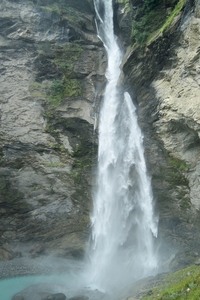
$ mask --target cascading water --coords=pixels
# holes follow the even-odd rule
[[[150,178],[147,175],[143,146],[143,137],[137,123],[137,117],[135,112],[135,108],[128,92],[122,93],[118,85],[118,81],[120,74],[120,65],[123,57],[119,47],[114,33],[113,16],[113,0],[94,0],[97,18],[96,20],[97,24],[98,34],[104,45],[107,52],[108,66],[106,75],[107,79],[107,84],[100,115],[98,165],[97,191],[95,192],[93,213],[91,217],[92,225],[92,233],[90,253],[90,259],[91,263],[89,273],[90,282],[93,287],[108,292],[117,291],[119,286],[127,286],[133,281],[150,274],[157,266],[157,261],[153,246],[153,239],[157,234],[157,223],[153,215],[153,201]]]

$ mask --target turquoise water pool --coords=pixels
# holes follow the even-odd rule
[[[0,275],[7,274],[6,270],[13,270],[12,275],[13,273],[13,278],[1,279],[0,282],[0,300],[11,300],[14,295],[18,293],[22,294],[25,299],[32,300],[36,300],[41,299],[40,293],[63,293],[69,298],[87,292],[85,288],[85,278],[84,271],[85,267],[83,263],[79,261],[67,259],[53,258],[55,257],[43,257],[36,259],[32,260],[28,259],[17,259],[9,261],[5,263],[4,262],[0,263]],[[27,273],[40,272],[39,274],[47,272],[52,275],[36,275],[16,276],[20,270],[22,270]]]
[[[34,285],[42,283],[58,283],[63,282],[63,280],[65,276],[61,275],[51,276],[43,275],[40,275],[36,276],[28,276],[18,277],[1,280],[0,281],[0,299],[3,300],[11,300],[14,295],[27,288],[32,285]]]
[[[45,293],[63,293],[69,298],[74,296],[78,294],[84,294],[84,285],[82,280],[80,274],[76,274],[69,272],[68,273],[55,275],[47,275],[25,276],[12,278],[0,280],[0,300],[11,300],[14,295],[22,292],[22,295],[25,296],[25,299],[41,299],[38,293],[40,292]]]

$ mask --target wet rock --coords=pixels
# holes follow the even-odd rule
[[[58,293],[54,294],[50,294],[43,297],[42,300],[65,300],[66,298],[66,296],[62,293]]]
[[[101,43],[97,40],[95,25],[93,21],[93,7],[85,0],[67,1],[67,8],[53,12],[52,2],[40,1],[41,5],[37,5],[26,1],[10,1],[6,0],[0,3],[0,9],[3,13],[0,18],[0,55],[1,63],[0,92],[1,96],[0,161],[0,199],[1,235],[0,246],[7,244],[7,248],[1,251],[0,256],[1,260],[13,258],[13,253],[20,253],[34,257],[45,254],[55,253],[61,256],[70,257],[83,255],[85,244],[87,237],[91,199],[90,193],[92,181],[91,170],[91,154],[96,147],[96,139],[93,132],[95,99],[97,77],[104,81],[104,72],[98,61],[99,56],[105,64],[105,56],[103,52]],[[52,107],[48,101],[52,85],[62,81],[62,77],[70,90],[57,107]],[[70,89],[73,83],[80,88],[81,94],[74,96]],[[71,23],[72,9],[76,17]]]
[[[25,300],[25,298],[23,296],[19,295],[14,295],[16,296],[12,297],[12,300]]]
[[[71,298],[68,299],[70,300],[87,300],[90,298],[86,296],[78,295],[80,296],[75,296]]]
[[[65,300],[66,298],[66,296],[62,293],[55,293],[57,294],[53,294],[53,300]]]
[[[0,261],[9,260],[13,258],[12,254],[10,252],[5,249],[1,247],[0,248]]]

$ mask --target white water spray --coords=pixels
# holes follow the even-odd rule
[[[127,286],[134,281],[150,274],[157,266],[157,261],[153,246],[153,239],[157,234],[157,223],[154,219],[153,212],[153,201],[150,178],[147,175],[143,145],[143,137],[137,123],[137,117],[135,112],[135,108],[129,95],[126,91],[123,95],[117,83],[120,75],[120,66],[122,59],[122,53],[117,43],[116,35],[114,35],[113,14],[113,0],[94,0],[97,18],[97,22],[98,34],[104,45],[107,52],[108,62],[108,66],[106,76],[108,81],[100,114],[99,135],[98,169],[97,188],[95,195],[93,213],[91,217],[92,225],[92,237],[90,253],[91,264],[89,274],[89,279],[92,286],[103,291],[110,292],[119,290],[119,287]]]

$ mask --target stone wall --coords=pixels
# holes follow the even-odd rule
[[[87,1],[74,5],[74,1],[61,1],[54,5],[45,6],[41,1],[15,1],[3,0],[0,5],[0,57],[1,61],[0,74],[1,105],[0,110],[1,121],[0,134],[0,216],[1,220],[0,259],[6,259],[21,255],[36,256],[40,254],[56,253],[57,255],[77,257],[83,255],[86,241],[88,237],[89,219],[89,212],[91,208],[91,196],[93,172],[92,167],[96,162],[97,138],[94,128],[97,98],[101,97],[96,91],[97,84],[100,94],[104,83],[105,61],[104,52],[95,32],[93,8]],[[75,9],[80,6],[80,10]]]
[[[162,34],[156,37],[144,47],[136,47],[126,52],[123,68],[125,75],[125,84],[134,97],[134,101],[138,104],[138,112],[140,124],[144,134],[144,139],[148,168],[151,175],[155,201],[155,209],[159,216],[159,230],[158,243],[163,261],[173,255],[174,259],[170,266],[176,267],[194,261],[199,254],[200,245],[198,240],[200,192],[199,194],[199,167],[200,143],[199,136],[200,74],[199,70],[200,62],[199,1],[194,4],[188,2],[181,14],[176,17],[168,29]]]

